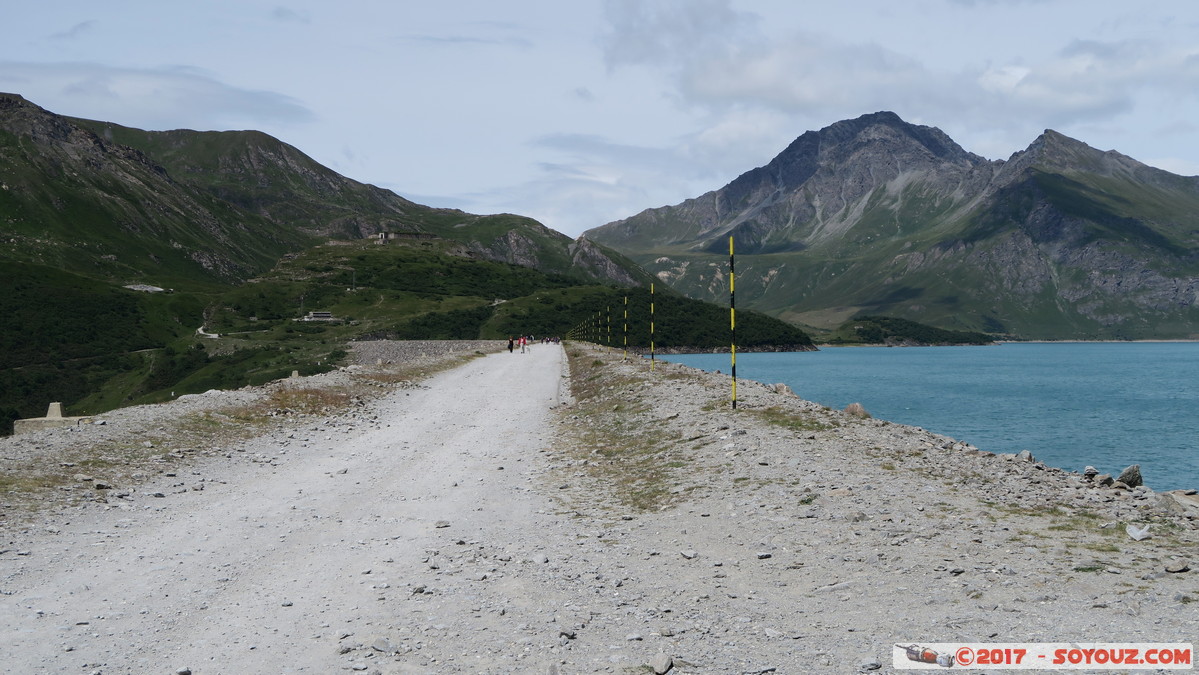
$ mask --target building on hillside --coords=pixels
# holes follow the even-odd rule
[[[385,244],[390,241],[402,239],[411,240],[430,240],[439,238],[435,234],[412,231],[404,232],[380,232],[372,236],[378,244]]]

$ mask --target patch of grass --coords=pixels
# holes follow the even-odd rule
[[[1042,506],[1027,506],[1003,504],[999,504],[994,507],[1013,516],[1040,517],[1063,517],[1068,514],[1061,507],[1057,506],[1050,508],[1046,508]]]
[[[770,424],[794,431],[824,431],[835,427],[835,425],[808,414],[796,413],[784,410],[781,408],[772,406],[764,409],[751,411],[756,416]]]
[[[53,489],[68,483],[67,477],[62,474],[49,473],[39,474],[27,474],[15,475],[7,474],[0,474],[0,497],[6,497],[34,492],[44,489]]]
[[[293,388],[284,386],[271,393],[259,406],[280,413],[322,414],[343,408],[350,403],[351,397],[348,392],[341,390],[323,389],[306,387],[302,388]]]
[[[631,374],[621,367],[611,368],[582,349],[570,348],[567,353],[571,374],[572,391],[577,404],[569,411],[573,421],[566,428],[573,437],[576,454],[588,459],[587,472],[625,508],[643,511],[659,509],[675,498],[670,489],[678,482],[671,478],[672,473],[689,466],[676,436],[644,421],[643,416],[651,408],[630,395],[646,380],[641,373]]]

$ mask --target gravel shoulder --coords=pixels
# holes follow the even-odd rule
[[[6,476],[71,455],[66,473],[105,470],[41,492],[47,502],[32,510],[10,502],[0,528],[0,660],[10,672],[150,673],[530,673],[627,672],[718,673],[891,671],[892,647],[912,642],[1193,642],[1199,579],[1188,563],[1199,562],[1198,514],[1168,494],[1097,487],[1085,477],[990,453],[914,428],[825,409],[767,385],[742,381],[737,412],[727,409],[727,378],[671,364],[646,362],[584,345],[535,345],[525,354],[475,347],[377,343],[358,353],[359,366],[331,375],[114,413],[104,426],[3,440]],[[426,378],[395,370],[436,352],[466,362]],[[140,450],[132,470],[85,463],[89,452],[114,453],[117,442]],[[329,393],[326,408],[286,409],[296,391]],[[1150,527],[1151,538],[1134,542],[1125,527]]]

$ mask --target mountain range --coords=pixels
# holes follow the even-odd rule
[[[0,434],[7,433],[9,420],[43,414],[49,401],[62,402],[70,414],[93,414],[126,404],[162,401],[181,394],[263,383],[297,371],[310,375],[345,363],[347,342],[371,338],[501,340],[513,335],[566,335],[586,324],[597,337],[601,311],[610,326],[613,306],[630,313],[616,339],[632,348],[649,346],[651,310],[657,305],[657,345],[672,349],[713,349],[728,342],[728,309],[684,297],[661,284],[651,298],[651,275],[623,255],[585,238],[574,240],[532,219],[515,214],[479,215],[419,205],[391,192],[341,176],[283,142],[257,131],[143,131],[111,123],[58,116],[12,93],[0,95],[0,323]],[[811,350],[811,339],[801,330],[772,317],[745,312],[741,335],[745,348]]]
[[[588,280],[637,285],[650,279],[640,268],[586,240],[576,241],[527,217],[508,214],[481,216],[420,205],[380,188],[351,180],[321,165],[293,147],[259,131],[143,131],[110,123],[58,116],[14,94],[0,94],[0,232],[8,241],[2,258],[59,267],[107,280],[171,287],[242,281],[272,267],[282,256],[334,238],[359,239],[387,232],[426,234],[460,244],[458,253]]]
[[[39,413],[54,399],[87,413],[215,387],[239,386],[335,366],[347,341],[367,337],[494,339],[517,333],[561,334],[609,321],[613,308],[629,303],[638,318],[629,329],[629,346],[649,346],[650,282],[657,281],[659,323],[654,338],[663,350],[722,348],[727,339],[729,241],[737,252],[738,344],[748,349],[811,349],[810,331],[833,343],[986,342],[991,336],[1015,339],[1199,339],[1199,178],[1177,176],[1049,131],[1003,162],[969,153],[942,132],[881,111],[805,133],[768,163],[707,194],[598,227],[573,240],[532,219],[515,214],[479,215],[424,206],[324,168],[299,150],[258,131],[148,131],[54,114],[12,93],[0,96],[0,316],[0,421]],[[295,323],[309,309],[341,318],[329,326]]]
[[[1050,129],[1006,161],[992,161],[966,151],[939,129],[907,123],[892,112],[878,112],[802,134],[767,165],[750,170],[723,187],[672,206],[651,209],[586,232],[584,236],[621,252],[687,296],[718,301],[726,297],[730,237],[736,254],[737,303],[796,323],[829,331],[858,315],[889,315],[952,329],[977,330],[1015,338],[1079,339],[1199,338],[1199,178],[1177,176],[1115,152],[1102,152]]]

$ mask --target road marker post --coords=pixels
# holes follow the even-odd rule
[[[736,358],[735,316],[735,281],[734,238],[730,234],[729,239],[729,260],[730,314],[731,363],[732,390],[731,395],[732,409],[736,411],[737,405]]]

